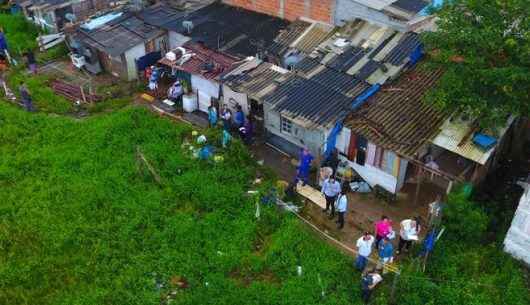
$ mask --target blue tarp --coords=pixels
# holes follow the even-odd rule
[[[423,45],[420,44],[420,45],[413,50],[410,56],[409,66],[413,66],[422,58],[424,54],[423,49]]]
[[[440,7],[444,4],[444,0],[433,0],[431,5],[429,5],[426,7],[421,11],[419,13],[420,16],[426,16],[430,15],[433,9],[436,9]]]
[[[351,111],[354,111],[364,104],[367,100],[369,98],[380,90],[380,84],[374,84],[355,99],[351,107]]]
[[[482,134],[477,132],[473,138],[473,143],[479,147],[484,150],[488,150],[493,147],[497,143],[497,139],[488,135]]]
[[[336,145],[337,137],[340,133],[343,127],[343,125],[342,121],[338,121],[330,133],[327,139],[325,153],[325,159],[327,159],[331,154]]]

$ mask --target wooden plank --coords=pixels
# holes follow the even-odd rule
[[[325,198],[320,191],[308,185],[303,186],[299,183],[296,188],[296,190],[300,195],[314,203],[324,209],[326,208],[326,202]]]

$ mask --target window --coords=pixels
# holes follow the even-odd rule
[[[281,117],[281,132],[285,133],[292,134],[293,129],[292,122],[292,121],[283,117]]]

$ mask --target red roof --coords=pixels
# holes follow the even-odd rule
[[[212,50],[200,44],[193,42],[189,42],[181,46],[187,51],[185,52],[195,54],[187,61],[181,65],[178,64],[178,57],[176,61],[171,61],[164,57],[159,62],[163,64],[192,74],[201,75],[205,78],[210,79],[215,79],[222,74],[230,71],[236,67],[235,63],[239,60],[238,59],[227,54]],[[180,52],[176,52],[177,56],[181,56]]]

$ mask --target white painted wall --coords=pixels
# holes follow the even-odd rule
[[[526,183],[525,192],[521,198],[519,205],[514,217],[510,228],[506,236],[504,243],[504,250],[516,258],[521,260],[530,266],[530,186]]]
[[[407,23],[399,21],[388,16],[383,12],[364,5],[355,0],[337,0],[335,12],[335,25],[344,25],[345,21],[352,21],[357,18],[358,18],[383,27],[389,27],[399,31],[407,31]]]
[[[248,98],[246,94],[237,92],[232,90],[231,88],[226,85],[223,85],[223,105],[227,105],[232,111],[234,114],[236,110],[236,104],[237,104],[241,105],[242,109],[245,114],[246,115],[250,114],[249,113],[250,106],[248,102]]]
[[[220,86],[217,82],[212,80],[206,79],[201,76],[193,74],[191,77],[191,84],[193,91],[198,93],[199,103],[199,110],[208,113],[208,108],[211,104],[211,98],[219,98],[219,92]]]
[[[142,43],[125,52],[126,63],[127,71],[127,80],[131,81],[137,79],[137,73],[138,75],[136,64],[136,60],[141,57],[145,55],[146,53],[145,45]]]

